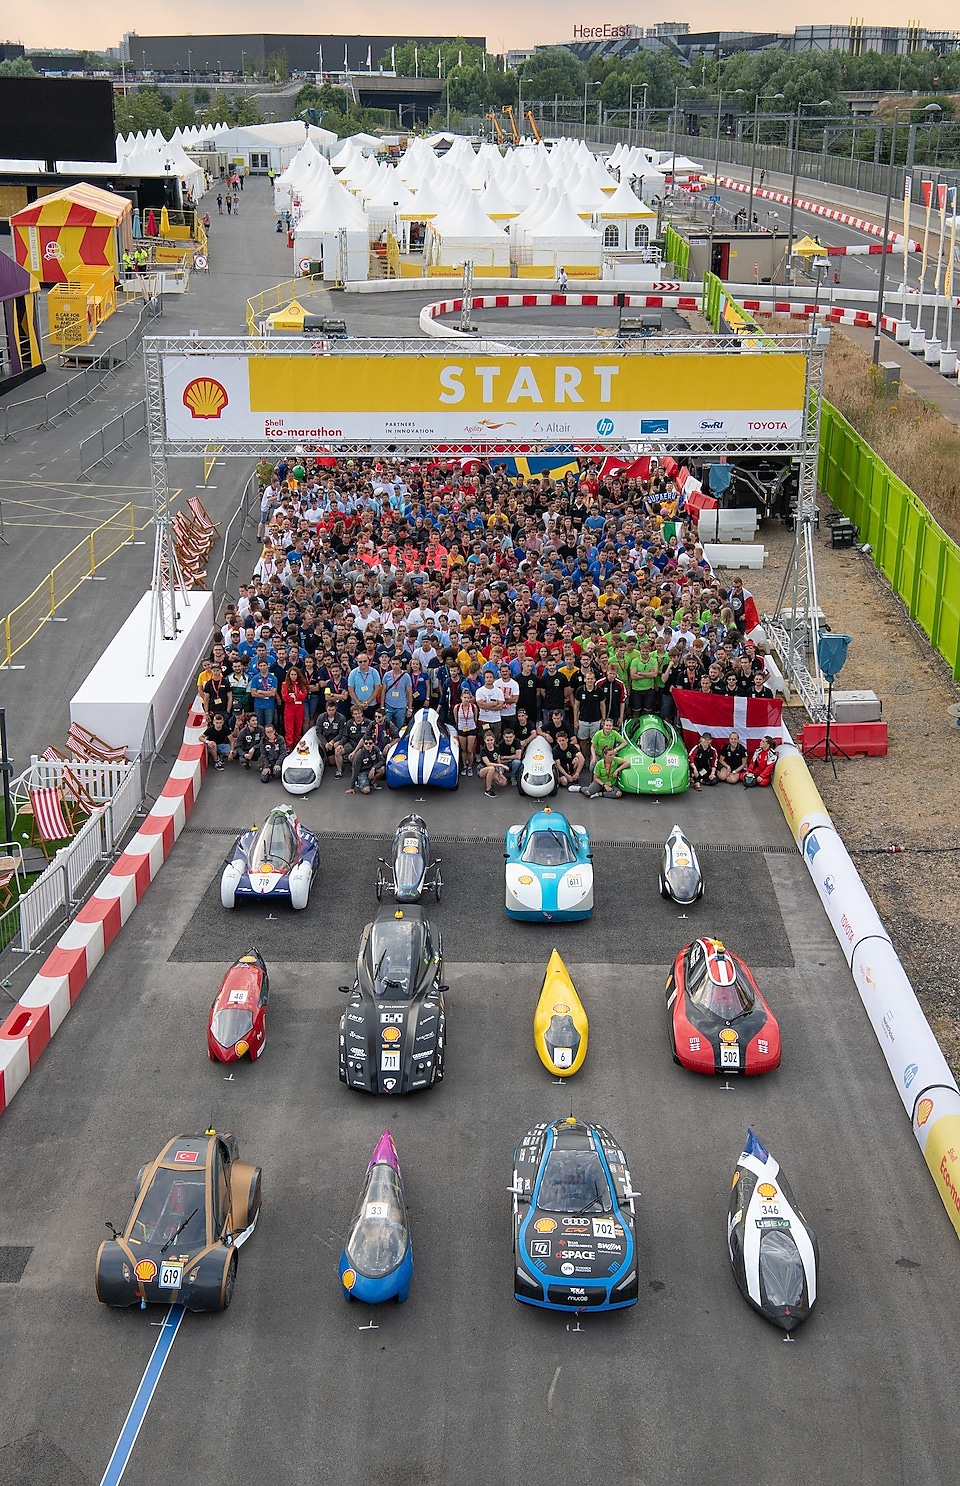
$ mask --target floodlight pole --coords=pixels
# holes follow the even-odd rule
[[[874,367],[878,366],[880,356],[883,310],[885,295],[889,246],[888,242],[890,223],[892,191],[899,109],[894,110],[894,117],[891,142],[883,233],[881,244],[881,260],[872,361]]]
[[[145,672],[147,676],[154,676],[157,637],[169,641],[175,640],[178,633],[178,602],[189,608],[190,600],[173,539],[169,489],[167,479],[165,414],[162,375],[162,357],[154,337],[145,337],[143,343],[148,447],[154,514],[154,553],[151,592],[151,606]]]

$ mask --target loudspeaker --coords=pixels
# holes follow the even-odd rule
[[[819,634],[817,645],[817,657],[819,668],[828,681],[832,682],[841,671],[845,663],[848,647],[852,640],[850,636],[830,632]]]

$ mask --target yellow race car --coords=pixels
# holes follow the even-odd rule
[[[534,1016],[534,1041],[540,1060],[549,1071],[561,1077],[568,1077],[578,1071],[585,1059],[588,1042],[588,1018],[561,956],[554,949],[549,960],[542,989]]]

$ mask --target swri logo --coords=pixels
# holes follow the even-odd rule
[[[723,420],[701,420],[699,427],[703,431],[718,431],[723,430],[724,426]]]
[[[640,435],[668,434],[669,430],[669,419],[663,419],[651,418],[649,419],[641,419],[640,426]]]
[[[596,427],[598,435],[603,436],[610,436],[614,431],[614,420],[608,417],[604,417],[598,420]]]

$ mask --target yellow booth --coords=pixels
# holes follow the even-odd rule
[[[9,219],[17,262],[45,284],[63,284],[75,278],[78,270],[97,269],[110,271],[114,280],[119,280],[122,252],[132,249],[132,204],[127,198],[86,183],[81,183],[43,197],[14,213]]]

